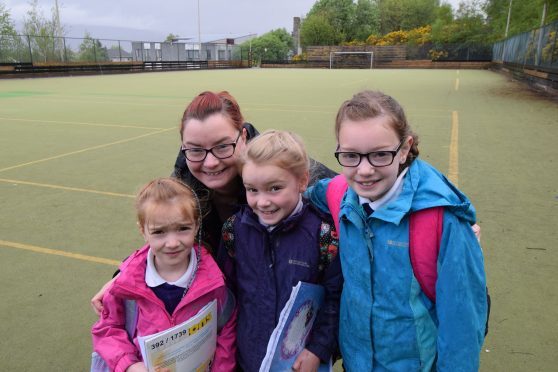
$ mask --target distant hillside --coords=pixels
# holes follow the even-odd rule
[[[83,38],[86,31],[94,38],[103,39],[123,40],[142,41],[163,41],[168,34],[157,30],[152,30],[136,29],[124,27],[95,26],[89,25],[64,24],[66,33],[65,36],[75,38]],[[21,22],[16,22],[16,29],[22,32],[23,27]]]

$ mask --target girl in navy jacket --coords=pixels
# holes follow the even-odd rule
[[[240,158],[240,165],[248,206],[243,208],[226,222],[223,231],[223,247],[220,259],[221,265],[237,296],[239,311],[237,327],[238,365],[246,372],[259,370],[270,337],[277,324],[281,311],[289,298],[293,287],[300,281],[322,285],[325,289],[325,298],[304,349],[293,364],[293,370],[317,370],[320,361],[327,363],[337,348],[337,333],[340,295],[343,281],[337,251],[338,240],[331,224],[324,222],[324,216],[301,198],[307,187],[309,176],[309,161],[303,145],[299,138],[292,133],[279,131],[267,131],[249,143],[245,155]]]

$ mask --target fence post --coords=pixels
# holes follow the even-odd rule
[[[93,40],[93,44],[94,58],[94,62],[97,63],[96,48],[96,40],[98,39],[93,39],[92,42]]]
[[[33,58],[31,46],[30,41],[30,36],[28,35],[26,35],[28,43],[29,55],[31,64],[33,65]]]
[[[118,40],[119,54],[119,61],[122,62],[122,59],[121,46],[120,40]]]
[[[538,66],[539,66],[541,61],[542,47],[542,41],[543,31],[543,27],[541,27],[540,29],[539,27],[539,32],[537,45],[535,57],[535,65]]]
[[[63,37],[64,56],[65,61],[63,62],[67,63],[69,62],[67,52],[66,44],[65,39],[67,38]]]

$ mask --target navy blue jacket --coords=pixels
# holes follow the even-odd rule
[[[320,271],[320,230],[325,216],[306,203],[301,211],[283,221],[270,233],[259,222],[257,217],[246,205],[227,222],[233,223],[234,239],[234,253],[222,246],[220,250],[221,265],[232,289],[236,294],[239,307],[237,326],[238,365],[246,372],[258,371],[265,354],[269,339],[278,322],[281,311],[289,298],[293,287],[300,281],[324,285],[325,291],[325,300],[314,325],[306,348],[320,358],[323,362],[327,362],[337,349],[339,304],[343,281],[338,255],[334,252],[334,256],[327,267]]]

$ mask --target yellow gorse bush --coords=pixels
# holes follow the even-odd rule
[[[432,33],[432,29],[430,25],[425,26],[406,31],[400,30],[391,32],[383,36],[371,35],[367,38],[366,43],[370,45],[384,46],[393,45],[409,44],[422,45],[431,42]]]

